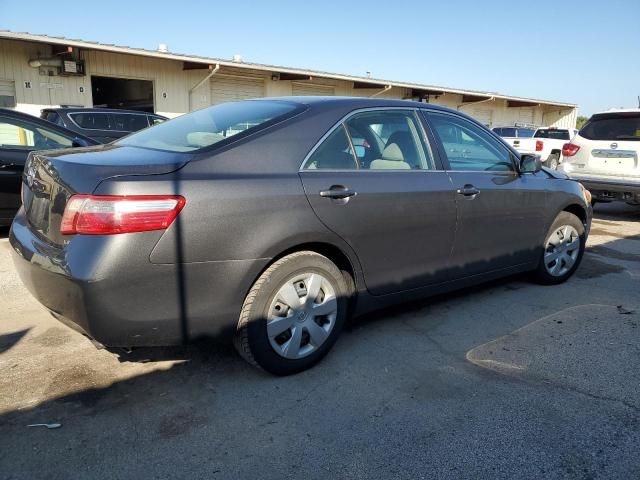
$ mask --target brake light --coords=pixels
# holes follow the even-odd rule
[[[539,140],[537,140],[536,143],[536,151],[542,151],[544,146],[543,141]]]
[[[60,230],[63,235],[81,234],[90,235],[105,235],[160,230],[168,228],[185,205],[186,200],[181,196],[100,196],[78,194],[70,197],[66,205],[61,224]]]
[[[562,155],[565,157],[570,157],[574,156],[579,150],[581,148],[577,145],[571,143],[567,143],[563,145],[562,151]]]

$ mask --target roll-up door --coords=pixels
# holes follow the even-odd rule
[[[10,108],[14,108],[16,105],[16,101],[15,86],[13,81],[0,80],[0,107]]]
[[[473,117],[481,123],[486,126],[491,126],[492,122],[492,110],[488,109],[474,109],[472,115]]]
[[[518,118],[520,123],[533,124],[534,122],[534,112],[533,108],[520,108],[519,114]]]
[[[265,88],[264,79],[259,78],[237,77],[228,77],[216,75],[210,79],[211,93],[211,105],[227,102],[247,99],[265,97]]]
[[[335,96],[335,91],[334,87],[314,84],[294,83],[292,85],[292,94],[295,96]]]

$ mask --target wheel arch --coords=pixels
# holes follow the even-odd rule
[[[566,206],[561,210],[576,215],[580,219],[583,225],[587,226],[587,213],[583,206],[578,204],[574,203]]]

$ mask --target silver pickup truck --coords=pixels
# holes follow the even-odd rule
[[[570,143],[565,144],[562,151],[563,161],[559,168],[572,178],[581,182],[591,193],[594,201],[623,201],[633,205],[640,205],[640,109],[619,109],[596,114],[592,116]]]

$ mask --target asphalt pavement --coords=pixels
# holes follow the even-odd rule
[[[572,280],[555,288],[533,285],[522,275],[372,315],[350,325],[327,358],[314,369],[292,377],[274,378],[245,364],[228,344],[199,344],[183,349],[146,349],[119,356],[96,348],[85,338],[54,320],[21,286],[10,260],[6,231],[0,233],[0,479],[112,479],[116,478],[265,479],[303,478],[392,479],[474,479],[515,478],[628,479],[640,477],[640,208],[612,204],[596,206],[596,216],[583,263]],[[38,423],[61,424],[60,428],[28,427]]]

